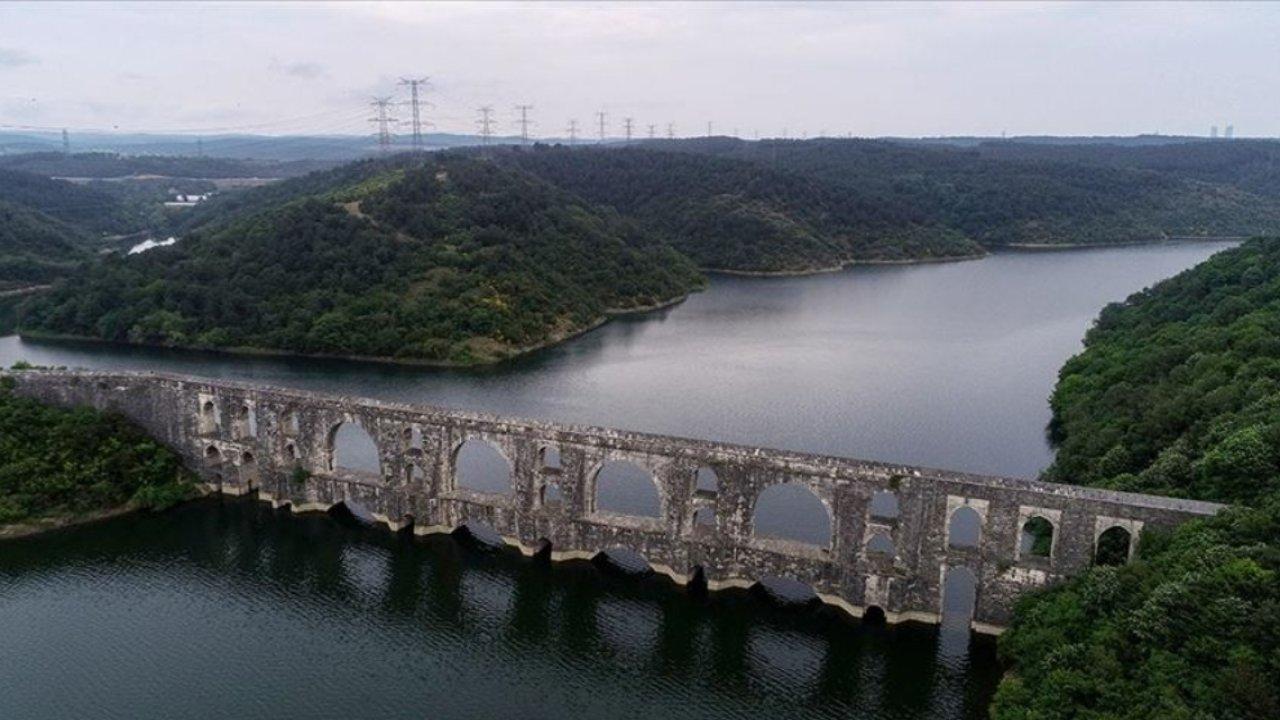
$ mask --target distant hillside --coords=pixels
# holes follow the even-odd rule
[[[116,194],[24,172],[0,168],[0,289],[49,281],[70,271],[76,263],[91,258],[103,245],[105,236],[128,233],[147,227],[152,218],[142,204]]]
[[[123,342],[290,352],[470,364],[495,361],[589,328],[613,312],[648,307],[677,299],[703,283],[692,263],[669,246],[612,213],[598,209],[524,173],[465,158],[420,157],[357,164],[240,194],[226,209],[235,211],[199,227],[174,246],[92,264],[24,308],[22,331],[83,336]]]
[[[874,202],[856,190],[792,173],[776,172],[742,161],[629,147],[613,148],[574,148],[539,146],[531,150],[511,149],[496,154],[497,161],[523,169],[595,203],[607,205],[655,230],[704,268],[745,272],[784,272],[831,268],[854,262],[895,261],[971,257],[984,251],[957,232],[933,225],[903,204]]]
[[[882,141],[824,139],[820,140],[747,142],[724,137],[677,141],[654,141],[645,144],[655,148],[744,160],[776,170],[784,170],[856,189],[869,201],[895,207],[912,206],[919,214],[917,220],[950,228],[986,247],[1033,245],[1100,244],[1149,240],[1172,236],[1254,235],[1280,232],[1280,203],[1250,191],[1245,185],[1190,177],[1149,169],[1035,157],[1032,149],[1015,156],[999,157],[989,151]],[[1184,143],[1131,149],[1135,152],[1169,153],[1194,152],[1197,144]],[[1096,152],[1100,144],[1080,145],[1080,152]]]
[[[131,176],[161,176],[173,178],[223,179],[228,178],[273,178],[292,177],[334,166],[333,161],[315,160],[284,161],[240,159],[219,157],[165,155],[126,155],[102,152],[64,154],[59,152],[37,152],[15,155],[0,155],[0,167],[55,177],[94,178],[117,178]]]
[[[85,231],[32,209],[0,200],[0,291],[23,285],[45,283],[69,272],[77,262],[89,259],[87,248],[92,239]]]
[[[122,202],[120,198],[109,193],[32,173],[0,167],[0,201],[32,209],[63,222],[74,225],[94,234],[108,234],[132,232],[144,224],[142,213]]]
[[[1112,144],[1055,144],[1012,142],[984,142],[976,148],[981,156],[1000,160],[1051,161],[1147,170],[1179,178],[1226,185],[1257,195],[1280,200],[1280,141],[1262,140],[1200,141],[1186,143],[1145,146],[1135,146]]]

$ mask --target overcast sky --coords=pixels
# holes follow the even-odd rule
[[[301,4],[0,4],[0,8],[0,128],[25,125],[139,131],[368,132],[369,96],[394,93],[399,75],[430,75],[428,116],[439,130],[473,132],[477,106],[493,105],[500,132],[514,132],[514,104],[533,104],[534,135],[562,135],[570,117],[594,132],[595,112],[607,110],[611,134],[618,134],[623,116],[634,116],[638,135],[673,122],[678,135],[702,134],[711,120],[716,132],[769,135],[928,135],[1207,133],[1210,125],[1233,123],[1241,136],[1280,136],[1280,4],[801,4]]]

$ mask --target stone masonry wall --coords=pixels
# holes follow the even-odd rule
[[[342,502],[363,510],[396,529],[412,526],[415,533],[448,532],[466,523],[483,523],[529,554],[549,549],[553,558],[586,558],[618,546],[639,553],[656,569],[683,583],[699,575],[711,588],[749,586],[764,578],[789,578],[809,584],[822,599],[857,614],[878,606],[890,620],[938,620],[948,573],[971,572],[977,592],[971,620],[976,630],[995,631],[1007,624],[1014,601],[1021,592],[1076,574],[1091,564],[1099,535],[1120,526],[1136,540],[1144,527],[1166,527],[1219,510],[1215,504],[1000,477],[985,476],[638,433],[513,419],[435,408],[159,374],[56,371],[11,372],[19,393],[59,405],[87,405],[124,414],[177,451],[216,490],[237,495],[256,490],[261,498],[299,510],[323,510]],[[755,506],[763,490],[780,483],[800,484],[819,499],[831,518],[831,541],[823,546],[758,536],[752,531]],[[596,508],[595,476],[607,461],[628,461],[650,472],[660,494],[659,518],[610,514]],[[511,493],[480,493],[457,486],[454,468],[458,448],[469,439],[482,439],[498,450],[510,464]],[[334,436],[343,423],[356,423],[372,437],[379,453],[380,473],[357,473],[334,468]],[[1036,516],[1053,525],[1052,543],[1047,557],[1026,552],[1021,539],[1023,525]],[[981,531],[975,546],[954,547],[947,531],[960,512],[977,514]],[[875,493],[891,493],[897,502],[897,514],[872,512]],[[715,491],[696,489],[699,468],[712,468],[717,479]],[[876,534],[891,541],[887,553],[867,549]],[[694,523],[699,508],[714,513],[713,523]],[[543,464],[548,450],[559,452],[558,468]],[[560,498],[547,501],[547,489],[554,486]]]

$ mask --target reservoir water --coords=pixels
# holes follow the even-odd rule
[[[663,580],[616,577],[587,563],[543,567],[505,553],[483,553],[444,536],[414,543],[318,517],[291,518],[250,502],[209,501],[158,515],[132,516],[0,546],[0,718],[216,718],[727,717],[981,718],[999,675],[993,642],[958,625],[867,627],[825,609],[778,609],[746,592],[694,599]],[[551,419],[998,474],[1033,476],[1052,459],[1043,434],[1055,374],[1103,305],[1195,264],[1228,243],[1187,243],[1049,253],[1008,253],[973,262],[909,267],[871,267],[815,277],[778,279],[714,278],[709,290],[659,314],[628,318],[521,361],[478,371],[447,371],[330,361],[264,358],[0,338],[0,362],[172,371]]]

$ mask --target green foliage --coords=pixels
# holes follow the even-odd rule
[[[1018,606],[1012,627],[999,640],[1000,657],[1014,667],[997,692],[990,714],[997,720],[1088,718],[1227,718],[1266,720],[1280,716],[1280,495],[1276,495],[1256,509],[1235,508],[1216,517],[1182,526],[1164,541],[1145,536],[1138,560],[1125,566],[1099,567],[1065,585],[1025,598]]]
[[[462,157],[420,157],[361,163],[244,194],[225,203],[224,210],[234,207],[233,220],[212,220],[170,247],[95,263],[27,305],[20,323],[22,331],[77,335],[133,343],[282,350],[303,353],[415,359],[464,364],[490,362],[587,327],[611,311],[648,306],[675,298],[701,286],[702,280],[690,262],[671,247],[610,212],[597,209],[523,173]]]
[[[1054,411],[1049,434],[1059,451],[1046,476],[1054,480],[1246,504],[1280,489],[1280,239],[1258,239],[1217,255],[1205,263],[1105,309],[1085,340],[1085,350],[1065,364],[1050,403]]]
[[[1205,159],[1198,144],[1173,145],[1163,150],[1165,161],[1143,164],[1137,159],[1106,161],[1112,146],[1095,145],[1087,151],[1099,162],[1079,162],[1079,151],[1059,147],[1057,153],[1040,152],[1028,144],[993,144],[976,149],[887,141],[834,139],[746,142],[724,137],[656,143],[652,147],[737,159],[857,190],[864,203],[913,220],[919,225],[946,228],[985,247],[1017,245],[1096,244],[1151,240],[1167,236],[1246,235],[1275,233],[1280,227],[1280,207],[1262,185],[1279,185],[1272,160],[1280,146],[1273,143],[1258,156]],[[1239,176],[1269,173],[1272,179],[1249,183]]]
[[[143,225],[137,207],[129,207],[116,196],[108,192],[32,173],[0,168],[0,200],[41,214],[94,235],[106,233],[125,233],[137,230]]]
[[[1168,536],[1143,534],[1136,563],[1123,564],[1128,547],[1119,536],[1102,536],[1093,570],[1063,585],[1021,600],[1013,624],[1000,641],[1001,657],[1013,667],[995,697],[991,715],[998,720],[1073,718],[1215,718],[1266,719],[1280,717],[1280,341],[1280,239],[1256,239],[1106,309],[1086,338],[1086,349],[1064,366],[1052,400],[1051,438],[1060,446],[1049,479],[1247,504],[1180,528]]]
[[[537,146],[530,151],[515,147],[498,154],[496,160],[535,174],[594,203],[607,205],[653,229],[704,268],[739,271],[797,271],[829,268],[856,261],[910,260],[979,255],[983,250],[960,233],[917,220],[899,204],[872,201],[857,189],[791,173],[777,172],[740,160],[634,148],[572,148]]]
[[[84,408],[69,410],[50,407],[33,400],[16,397],[7,386],[0,389],[0,525],[53,516],[75,515],[121,506],[130,501],[144,507],[164,508],[191,495],[194,490],[190,477],[175,454],[120,417]]]

